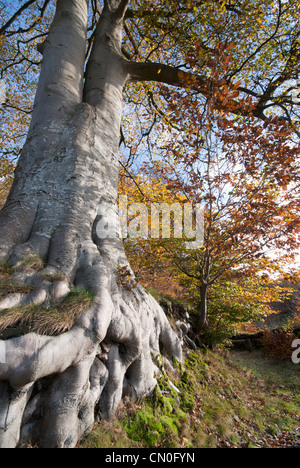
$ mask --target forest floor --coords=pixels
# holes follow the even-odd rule
[[[166,372],[159,380],[160,390],[155,391],[151,398],[134,403],[130,400],[122,403],[114,420],[109,422],[101,421],[96,424],[90,436],[80,442],[79,448],[238,448],[281,448],[300,447],[300,366],[288,361],[283,362],[267,359],[260,351],[248,352],[222,350],[224,351],[186,351],[184,367],[177,365],[177,372]],[[174,383],[179,392],[169,385],[169,379]]]

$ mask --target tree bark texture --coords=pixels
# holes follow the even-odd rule
[[[73,287],[87,289],[93,293],[93,304],[79,318],[70,330],[56,337],[30,333],[5,340],[5,363],[0,364],[0,448],[13,448],[25,441],[47,448],[73,447],[93,427],[95,410],[100,410],[103,418],[111,418],[125,394],[137,398],[150,394],[156,385],[156,358],[160,353],[182,360],[181,342],[169,324],[160,306],[141,286],[128,288],[119,280],[118,269],[128,265],[121,238],[98,239],[96,228],[99,219],[117,219],[118,147],[122,109],[122,91],[131,74],[121,55],[123,19],[128,2],[123,0],[106,0],[103,12],[95,33],[94,45],[84,75],[88,5],[87,0],[58,0],[56,14],[48,36],[43,46],[43,61],[30,129],[15,175],[15,179],[6,204],[0,215],[0,261],[15,265],[34,254],[46,262],[43,270],[17,268],[12,278],[15,282],[33,286],[32,292],[25,294],[11,294],[0,302],[0,311],[10,307],[58,303],[63,301]]]
[[[208,312],[207,301],[208,289],[208,285],[205,281],[201,284],[200,291],[200,301],[199,314],[199,318],[197,324],[197,333],[199,333],[204,330],[208,327],[208,318],[207,316]]]

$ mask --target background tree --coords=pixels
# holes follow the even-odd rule
[[[299,46],[299,32],[295,15],[299,10],[299,1],[262,1],[233,3],[200,1],[197,5],[190,1],[176,2],[109,0],[102,2],[81,0],[29,0],[17,6],[10,2],[2,12],[4,21],[0,28],[1,46],[5,52],[1,75],[8,85],[16,83],[20,91],[15,95],[8,86],[8,104],[2,108],[5,133],[10,131],[10,112],[30,112],[21,91],[34,85],[34,70],[40,72],[30,125],[7,202],[0,214],[0,257],[2,261],[3,298],[0,304],[4,317],[18,309],[19,313],[9,317],[9,324],[24,325],[24,307],[47,311],[68,298],[74,287],[91,291],[93,303],[78,315],[69,330],[52,337],[53,329],[38,333],[38,318],[33,310],[27,329],[14,331],[19,335],[5,341],[6,363],[0,365],[1,419],[1,446],[15,446],[20,439],[29,439],[47,447],[72,447],[93,425],[95,406],[100,406],[103,416],[108,417],[114,412],[123,394],[145,395],[155,386],[153,357],[159,353],[162,344],[167,355],[181,359],[180,344],[158,305],[140,286],[131,288],[119,278],[119,272],[129,269],[120,237],[98,238],[97,225],[117,218],[118,157],[123,93],[131,106],[140,105],[132,122],[126,113],[120,138],[129,146],[129,166],[138,152],[131,139],[147,143],[153,153],[152,140],[157,140],[159,126],[166,132],[170,123],[165,108],[171,98],[169,85],[182,88],[182,93],[174,95],[174,105],[179,106],[185,96],[193,96],[205,105],[210,93],[225,80],[245,95],[244,104],[229,110],[234,115],[253,115],[264,122],[270,112],[280,116],[297,134],[299,121],[293,94],[297,89]],[[210,59],[219,43],[237,43],[232,67],[225,70],[218,83],[210,66]],[[175,125],[183,129],[187,119],[178,115]],[[17,283],[18,291],[11,295],[10,282]],[[43,60],[39,70],[40,57],[34,50],[36,43]],[[8,150],[17,153],[15,140]],[[22,147],[24,134],[21,130],[18,141]],[[134,134],[128,136],[129,126],[136,128]],[[249,96],[255,99],[247,106]],[[22,128],[23,119],[16,128]]]
[[[264,272],[274,276],[275,270],[295,272],[294,263],[299,251],[299,148],[294,138],[294,133],[285,120],[274,118],[262,120],[254,117],[252,98],[245,102],[236,85],[229,85],[224,81],[220,84],[220,71],[227,70],[231,57],[226,54],[233,47],[219,44],[215,52],[215,60],[210,63],[214,81],[220,85],[211,89],[204,108],[191,96],[182,99],[181,105],[186,121],[185,133],[173,130],[170,143],[161,147],[169,157],[166,170],[160,171],[160,165],[156,166],[162,181],[171,192],[184,195],[187,201],[204,205],[205,211],[204,247],[188,252],[183,244],[165,246],[177,267],[193,283],[197,284],[199,300],[198,331],[208,326],[207,296],[210,286],[217,284],[221,287],[220,280],[225,281],[239,277],[243,278]],[[175,122],[179,119],[172,98],[169,107],[169,120]],[[232,111],[247,107],[248,115],[232,117]]]
[[[120,198],[126,196],[127,208],[127,219],[124,219],[128,226],[132,225],[136,231],[137,237],[133,238],[131,234],[127,230],[124,241],[125,251],[136,278],[144,287],[175,298],[184,295],[184,291],[179,282],[178,273],[174,267],[174,262],[172,256],[172,252],[175,248],[176,242],[173,237],[172,211],[170,209],[170,218],[168,222],[170,230],[170,237],[167,241],[170,256],[166,255],[165,242],[161,240],[161,236],[153,238],[151,228],[152,219],[151,214],[151,206],[154,204],[166,204],[170,206],[176,203],[181,203],[183,213],[185,197],[182,193],[175,193],[167,188],[165,181],[161,179],[161,173],[163,163],[160,163],[160,169],[156,174],[152,169],[150,176],[144,168],[137,175],[133,172],[129,172],[121,168],[119,190]],[[142,234],[139,230],[139,223],[140,217],[133,213],[132,207],[139,206],[134,204],[143,204],[147,211],[145,223],[148,229],[148,236],[142,239]],[[162,219],[159,223],[161,230],[162,224]]]
[[[181,204],[182,213],[192,191],[194,198],[195,179],[190,187],[186,182],[186,170],[182,174],[177,167],[174,171],[174,164],[165,166],[163,161],[156,161],[153,167],[133,177],[133,174],[121,173],[120,193],[122,197],[126,194],[128,205],[128,222],[133,224],[135,218],[138,238],[132,238],[130,232],[124,243],[127,256],[138,281],[150,290],[157,297],[172,297],[190,305],[192,312],[192,321],[195,332],[198,325],[201,330],[201,339],[210,345],[227,343],[230,338],[245,326],[264,319],[275,312],[271,305],[276,302],[281,303],[291,292],[287,285],[279,286],[279,278],[291,277],[293,257],[292,251],[282,253],[278,258],[271,258],[268,249],[259,250],[260,244],[251,245],[251,236],[243,232],[238,236],[242,240],[243,235],[248,237],[244,250],[235,248],[223,247],[231,236],[230,209],[226,204],[220,212],[216,210],[216,197],[213,202],[209,199],[213,208],[214,218],[210,223],[209,209],[206,210],[206,235],[210,230],[210,236],[205,235],[204,244],[200,249],[187,250],[183,226],[180,239],[174,238],[174,226],[172,222],[172,212],[169,220],[170,238],[153,238],[151,230],[151,204],[168,204],[171,208],[175,201]],[[138,229],[139,217],[130,217],[131,204],[141,203],[147,207],[147,224],[149,224],[149,238],[141,238]],[[210,254],[210,264],[208,277],[204,276],[208,250]],[[197,200],[204,203],[205,195],[205,183]],[[202,308],[200,303],[205,300],[205,325],[200,313]],[[229,195],[229,180],[224,181],[228,189],[223,194],[227,199]],[[204,298],[202,283],[207,280],[206,294]],[[216,190],[220,181],[220,171],[218,171],[218,181],[212,185]],[[239,214],[240,218],[248,218],[246,211]],[[227,217],[227,223],[219,221],[223,217]],[[293,280],[298,281],[298,276],[293,275]],[[259,227],[252,225],[252,232]],[[214,164],[214,174],[218,164]],[[205,174],[202,168],[202,181]]]

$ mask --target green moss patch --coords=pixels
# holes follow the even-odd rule
[[[123,440],[122,447],[192,448],[234,448],[291,446],[296,440],[296,428],[300,426],[300,367],[291,363],[282,363],[265,359],[261,353],[249,353],[218,351],[208,351],[203,354],[199,351],[186,353],[184,366],[177,365],[178,376],[163,374],[158,378],[158,386],[150,398],[125,406],[112,426],[110,440],[114,438],[115,430],[119,434],[118,438]],[[86,441],[82,442],[81,447],[90,446],[102,439],[104,423],[101,422]],[[119,440],[105,447],[118,447]],[[179,393],[169,384],[169,378],[178,389]]]

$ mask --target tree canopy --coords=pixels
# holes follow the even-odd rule
[[[129,105],[124,117],[123,136],[132,156],[138,141],[148,138],[150,129],[155,125],[157,130],[151,138],[155,141],[161,125],[170,125],[166,101],[172,100],[175,108],[184,94],[191,94],[195,103],[203,108],[212,89],[216,86],[233,86],[242,93],[244,103],[227,110],[234,114],[246,114],[251,112],[260,119],[264,120],[275,115],[288,123],[299,136],[299,41],[299,0],[217,1],[139,1],[133,0],[127,11],[124,27],[123,56],[132,66],[137,79],[147,78],[147,83],[133,84],[127,86],[124,99]],[[33,96],[38,76],[41,57],[38,51],[46,36],[54,13],[55,0],[8,1],[1,3],[0,18],[1,79],[5,81],[7,88],[7,101],[1,108],[2,135],[1,146],[1,170],[4,174],[11,171],[11,158],[16,158],[24,141],[33,101]],[[102,1],[92,0],[90,4],[88,38],[86,54],[88,58],[94,38],[96,25],[103,7]],[[172,95],[172,89],[149,83],[149,79],[171,85],[180,84],[186,89],[181,93]],[[177,127],[183,128],[186,122],[179,112]],[[222,56],[222,62],[216,69],[216,60]],[[220,97],[220,108],[226,105]]]

